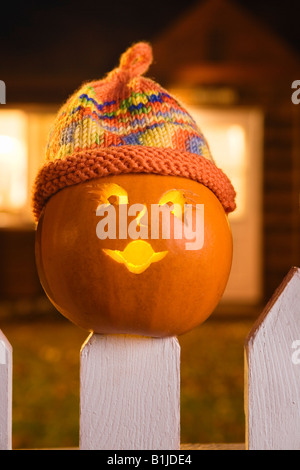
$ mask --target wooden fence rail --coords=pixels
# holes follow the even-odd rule
[[[144,338],[125,335],[104,336],[91,334],[81,348],[80,379],[80,449],[149,450],[180,450],[180,349],[177,338]],[[258,318],[245,341],[245,414],[246,440],[245,444],[219,446],[215,444],[211,446],[191,445],[190,449],[300,450],[300,268],[292,268],[270,300],[262,314]],[[0,330],[0,450],[12,449],[12,347]]]

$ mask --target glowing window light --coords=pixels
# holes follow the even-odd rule
[[[0,212],[16,212],[23,208],[27,200],[27,155],[26,132],[26,125],[27,123],[25,115],[19,111],[1,111],[0,116]]]
[[[209,144],[213,156],[216,163],[225,173],[230,179],[237,193],[236,199],[237,203],[237,209],[234,214],[234,217],[239,217],[244,213],[246,201],[246,173],[247,169],[246,148],[246,136],[244,128],[237,124],[232,124],[230,125],[222,125],[208,126],[205,130],[205,136]]]
[[[247,120],[234,113],[223,114],[217,111],[204,111],[196,106],[187,106],[190,112],[196,120],[208,143],[214,160],[217,166],[222,169],[229,178],[233,185],[237,194],[236,199],[237,209],[230,215],[231,219],[239,219],[245,214],[247,202],[248,181],[247,176],[249,155],[248,146],[248,139]]]

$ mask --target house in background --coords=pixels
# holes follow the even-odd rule
[[[268,300],[291,266],[300,264],[299,192],[300,144],[300,107],[291,102],[293,80],[300,79],[300,62],[296,54],[262,24],[232,0],[206,0],[196,5],[153,42],[155,61],[148,74],[178,97],[191,111],[208,141],[217,164],[228,174],[237,190],[238,209],[230,218],[234,240],[234,257],[231,275],[223,300],[229,311],[243,312],[242,306],[255,307]],[[61,76],[49,76],[39,67],[39,76],[32,72],[23,77],[16,76],[8,82],[18,98],[13,104],[10,100],[0,110],[0,182],[1,188],[0,211],[0,300],[37,299],[43,296],[35,268],[34,251],[34,225],[30,210],[30,194],[34,176],[43,160],[44,148],[49,129],[60,102],[87,77],[62,69],[65,55],[63,44],[56,58],[56,70],[61,70]],[[82,25],[82,35],[88,26]],[[91,52],[90,63],[95,60]]]
[[[207,0],[193,7],[187,14],[163,33],[154,44],[155,63],[150,73],[168,89],[172,89],[177,96],[191,111],[208,141],[216,162],[230,177],[237,191],[237,212],[229,216],[234,237],[234,257],[231,275],[223,300],[235,304],[255,305],[267,301],[292,265],[300,264],[300,237],[299,204],[300,172],[300,108],[292,103],[292,82],[300,76],[300,58],[263,24],[232,0]]]

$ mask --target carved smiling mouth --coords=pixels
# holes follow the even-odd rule
[[[104,252],[117,262],[125,265],[128,270],[133,273],[138,274],[143,272],[154,262],[159,261],[165,257],[168,252],[169,251],[155,252],[152,247],[149,243],[143,240],[136,240],[130,242],[123,251],[106,249],[103,249]]]

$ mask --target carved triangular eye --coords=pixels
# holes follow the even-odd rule
[[[180,190],[172,189],[163,194],[161,198],[160,199],[159,204],[160,206],[165,205],[167,205],[172,208],[171,213],[175,216],[182,220],[184,212],[184,204],[186,203],[186,199],[184,194],[182,190]]]
[[[128,195],[126,190],[117,184],[113,183],[102,183],[96,182],[98,183],[91,183],[89,186],[90,190],[89,193],[95,195],[95,198],[99,204],[108,204],[115,205],[124,204],[128,204]]]

